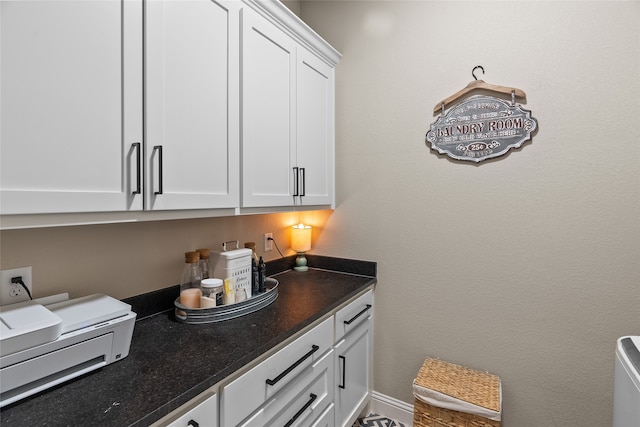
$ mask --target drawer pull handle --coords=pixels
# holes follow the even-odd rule
[[[159,190],[154,192],[155,195],[162,195],[163,193],[163,147],[160,145],[156,146],[154,146],[154,151],[158,151],[158,178],[159,180],[158,189]]]
[[[317,397],[317,395],[312,393],[311,392],[310,397],[310,398],[300,410],[286,423],[284,427],[290,427],[296,420],[298,418],[303,414],[306,409],[310,407]]]
[[[346,357],[341,355],[338,355],[340,361],[341,359],[342,363],[342,384],[338,384],[339,388],[344,389],[345,389],[345,385],[346,365]]]
[[[362,315],[368,311],[372,306],[373,305],[367,304],[365,308],[348,321],[344,321],[345,326],[346,325],[349,325]]]
[[[197,422],[193,420],[189,420],[187,424],[187,427],[199,427],[199,423],[197,423]]]
[[[136,152],[136,190],[131,193],[134,195],[141,194],[141,180],[142,182],[141,175],[141,142],[137,142],[132,144]]]
[[[304,197],[306,192],[306,185],[305,168],[301,168],[299,169],[300,175],[300,181],[302,182],[301,187],[302,187],[302,191],[300,193],[300,197]]]
[[[294,188],[293,197],[295,197],[299,196],[299,176],[298,167],[293,167],[294,183]]]
[[[295,362],[284,371],[280,374],[274,379],[267,379],[266,384],[273,386],[308,358],[320,348],[316,345],[312,345],[312,350],[311,350]]]

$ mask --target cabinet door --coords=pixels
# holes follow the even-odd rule
[[[111,211],[142,208],[142,194],[137,194],[139,166],[137,161],[142,141],[142,1],[4,1],[0,1],[0,186],[0,214]]]
[[[289,206],[293,204],[295,153],[295,66],[296,43],[281,30],[249,8],[243,8],[242,13],[242,82],[242,100],[241,105],[242,125],[242,168],[243,183],[242,207],[279,206]]]
[[[335,347],[336,353],[336,393],[335,397],[336,409],[336,426],[350,426],[355,420],[364,403],[369,397],[371,387],[370,380],[370,368],[372,347],[370,321],[366,321],[358,326],[355,330],[350,333]]]
[[[301,177],[299,204],[306,205],[334,204],[334,69],[303,48],[298,48],[297,80],[297,151],[296,164],[299,168]]]
[[[150,210],[237,207],[239,203],[239,151],[238,128],[238,82],[239,2],[220,0],[186,0],[182,1],[150,1],[146,3],[145,75],[146,79],[146,154],[147,168],[146,209]]]

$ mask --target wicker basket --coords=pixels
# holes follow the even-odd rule
[[[501,384],[498,376],[435,359],[427,358],[420,370],[414,382],[414,389],[422,387],[448,396],[453,401],[459,401],[488,410],[501,416]],[[433,403],[428,403],[420,399],[419,393],[413,392],[416,396],[414,404],[414,427],[501,427],[501,421],[492,419],[480,414],[445,408]]]

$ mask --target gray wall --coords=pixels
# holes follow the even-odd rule
[[[503,380],[505,426],[605,426],[611,423],[614,347],[617,336],[640,333],[640,143],[636,127],[640,110],[640,2],[560,2],[302,1],[301,17],[345,56],[337,68],[337,209],[327,223],[318,251],[379,261],[375,343],[375,390],[410,403],[412,381],[426,355],[497,373]],[[431,152],[423,137],[434,119],[433,106],[471,81],[471,70],[477,64],[485,66],[485,82],[522,88],[527,94],[526,106],[539,121],[539,130],[532,142],[503,158],[477,166],[450,161]]]
[[[295,254],[290,248],[290,226],[302,222],[313,226],[312,241],[322,238],[324,225],[333,211],[311,211],[237,217],[160,221],[132,223],[76,226],[18,230],[5,230],[0,232],[0,269],[33,266],[33,291],[35,298],[68,291],[72,298],[98,292],[121,299],[178,284],[184,263],[184,252],[204,247],[219,250],[224,241],[238,240],[242,248],[244,242],[255,241],[258,254],[264,256],[265,260],[271,260],[280,256],[276,249],[269,252],[263,252],[262,235],[266,232],[271,232],[278,246],[285,256]]]

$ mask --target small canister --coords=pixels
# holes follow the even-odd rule
[[[211,254],[211,258],[213,270],[213,277],[217,277],[224,280],[231,279],[231,284],[234,292],[242,288],[247,298],[251,297],[252,293],[252,282],[251,284],[252,269],[251,265],[252,253],[251,249],[244,248],[221,252],[213,251]],[[227,247],[225,241],[224,249]]]
[[[219,306],[223,305],[223,280],[216,278],[209,278],[201,281],[202,296],[201,303],[201,307],[204,308]]]

